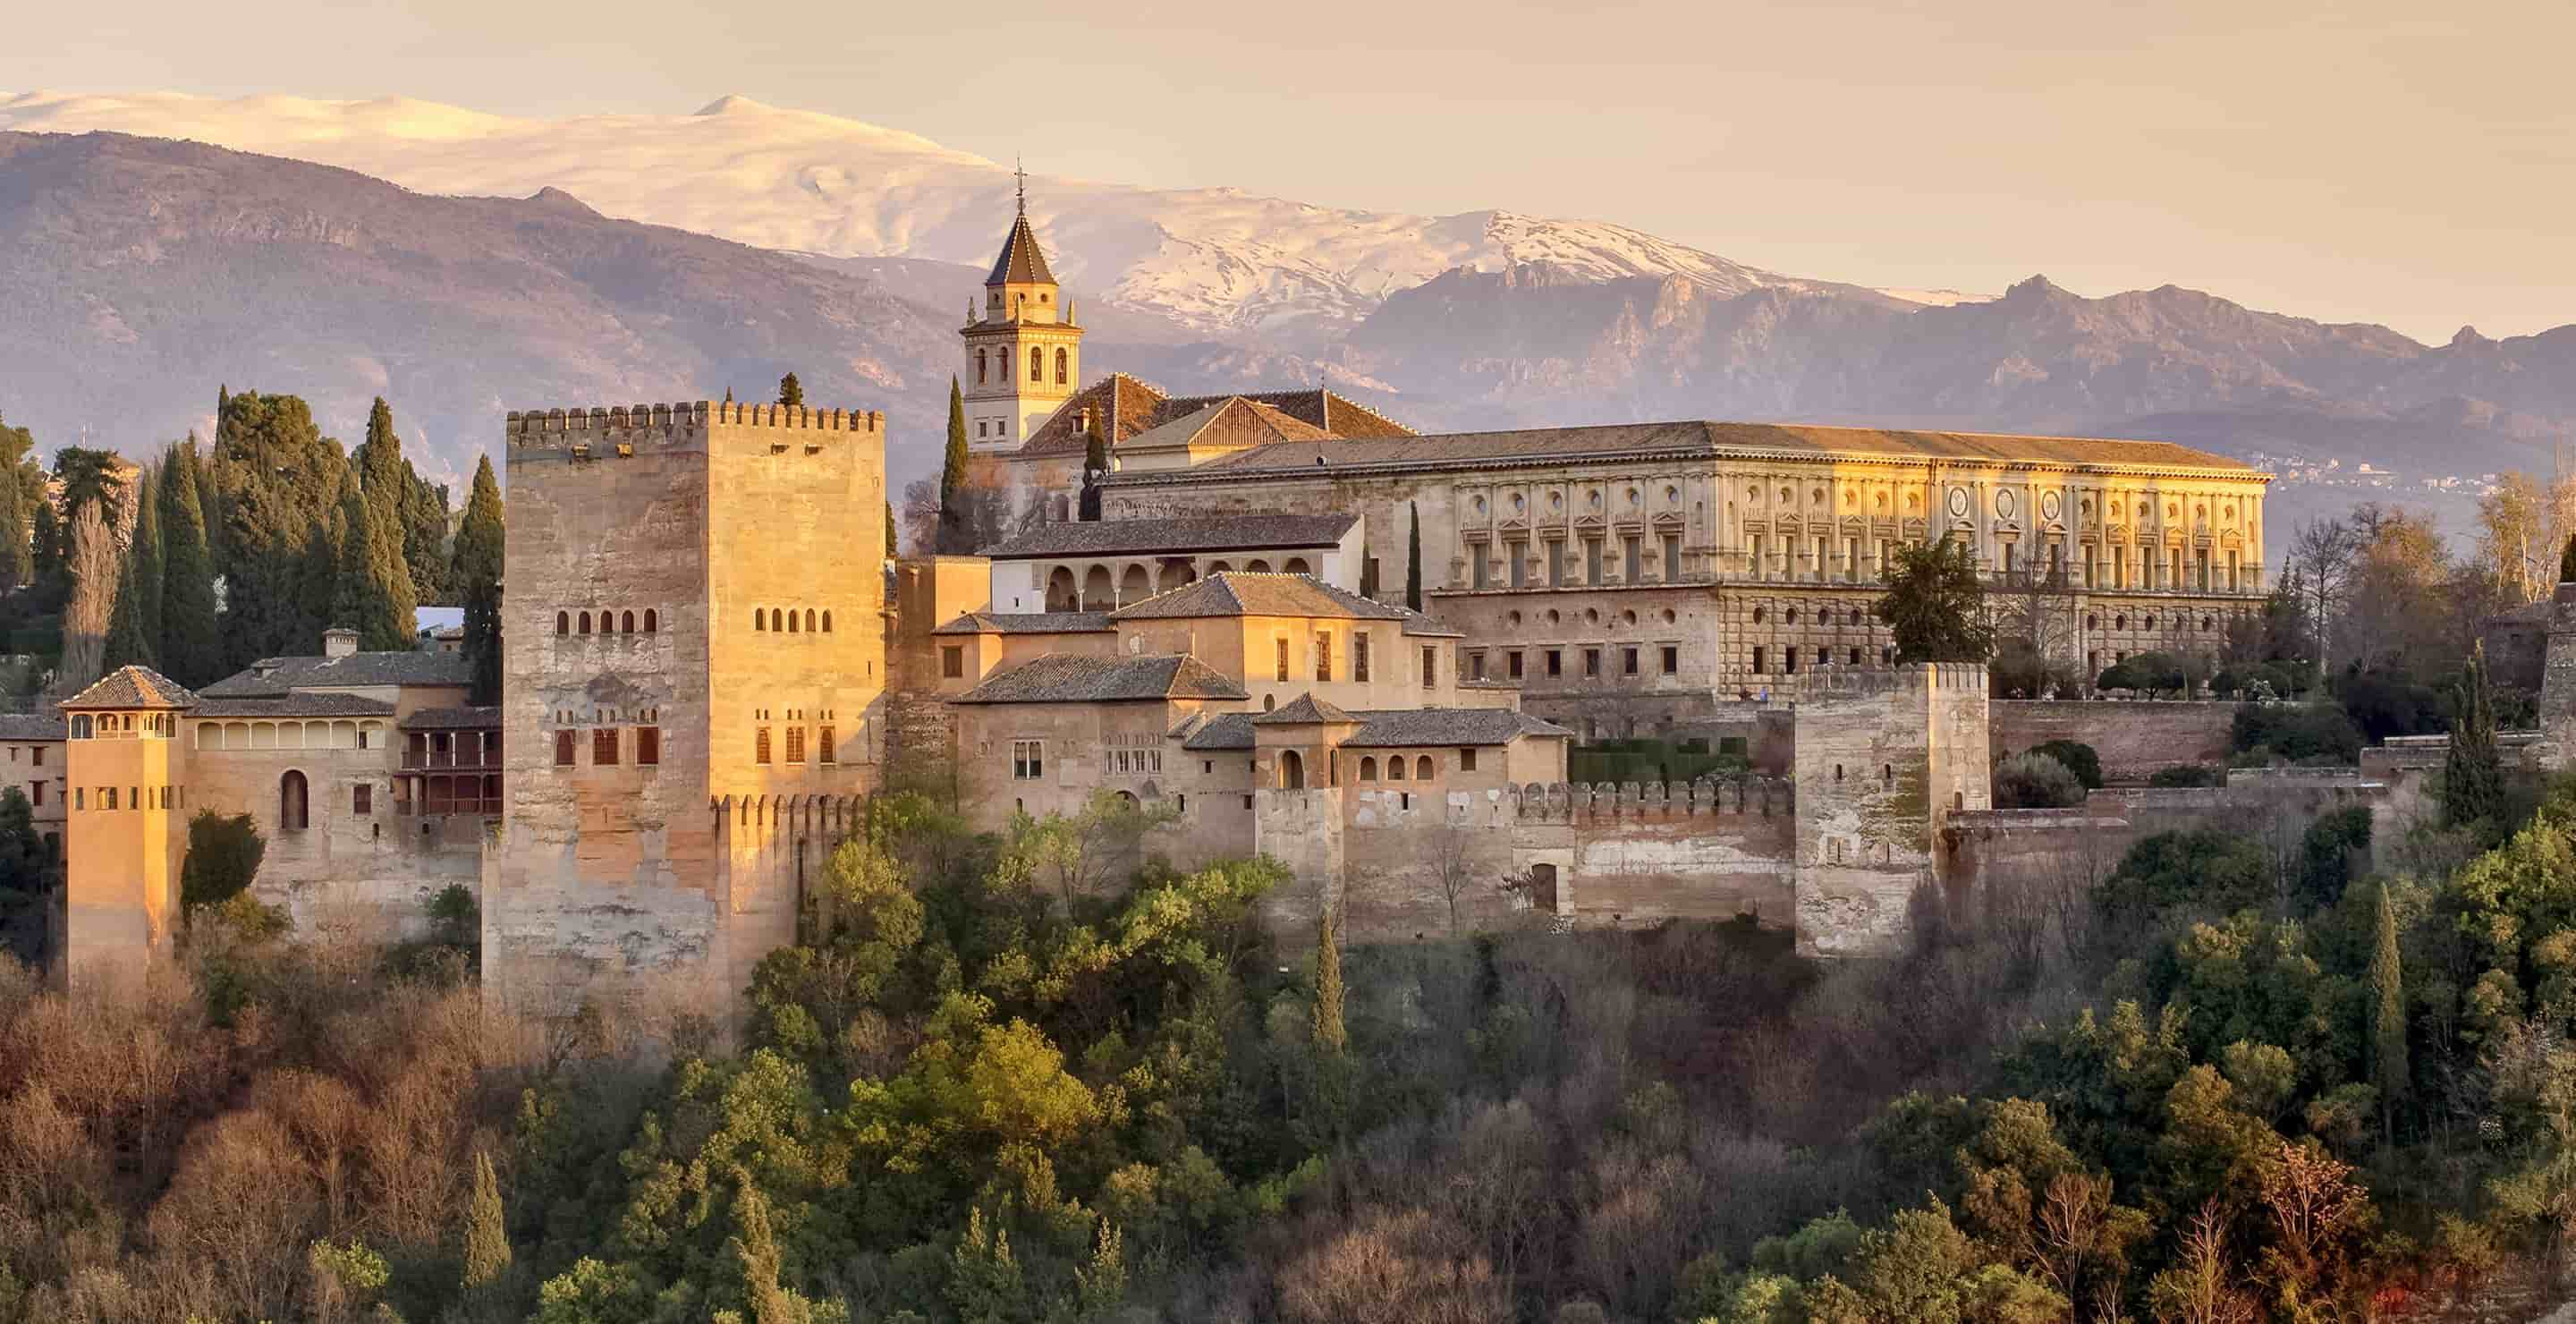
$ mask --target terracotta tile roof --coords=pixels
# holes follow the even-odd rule
[[[1112,620],[1276,616],[1393,620],[1412,620],[1416,614],[1352,594],[1303,574],[1225,571],[1113,611]]]
[[[282,695],[301,688],[373,686],[467,686],[471,679],[471,661],[464,653],[405,651],[361,652],[342,657],[310,656],[267,658],[202,690],[205,697],[257,697]]]
[[[1161,409],[1166,396],[1156,387],[1122,373],[1115,373],[1075,393],[1018,449],[1018,455],[1081,454],[1087,447],[1087,434],[1081,424],[1086,410],[1101,420],[1104,433],[1113,446],[1164,421]]]
[[[1241,449],[1283,441],[1312,440],[1330,436],[1326,431],[1272,406],[1235,396],[1174,417],[1168,421],[1117,443],[1122,448],[1143,449],[1199,446]]]
[[[1185,411],[1217,400],[1240,399],[1275,408],[1329,435],[1347,438],[1384,438],[1416,435],[1413,430],[1326,388],[1308,388],[1221,396],[1177,397],[1165,401],[1166,410]]]
[[[500,709],[496,706],[451,706],[419,709],[403,719],[399,725],[406,730],[500,729],[502,725]]]
[[[1800,459],[1896,457],[2231,471],[2253,479],[2264,475],[2242,462],[2168,442],[1702,421],[1674,421],[1372,439],[1334,439],[1279,443],[1211,461],[1183,473],[1241,473],[1365,466],[1394,469],[1443,463],[1577,459],[1653,452]],[[1111,475],[1110,481],[1151,482],[1162,474]]]
[[[1524,736],[1542,738],[1572,738],[1572,731],[1511,709],[1416,709],[1408,710],[1368,710],[1344,715],[1362,726],[1342,742],[1345,748],[1407,748],[1463,745],[1496,746]],[[1276,714],[1227,713],[1207,717],[1184,735],[1183,748],[1194,751],[1248,750],[1254,747],[1254,724]]]
[[[198,703],[197,695],[150,668],[127,664],[58,705],[64,710],[123,709],[186,709]]]
[[[1318,549],[1334,547],[1359,519],[1354,515],[1249,514],[1229,516],[1075,522],[1041,525],[978,553],[994,560],[1071,556],[1144,555],[1186,552],[1267,549]]]
[[[934,629],[933,635],[1022,634],[1109,632],[1114,629],[1107,612],[1069,612],[1013,613],[974,612],[964,614]]]
[[[13,741],[61,741],[67,739],[67,721],[57,710],[52,712],[0,714],[0,740]]]
[[[211,696],[201,699],[192,716],[203,718],[350,717],[383,717],[392,715],[396,708],[389,703],[360,696],[331,692],[319,692],[257,697],[229,697]]]
[[[1024,210],[1017,215],[987,280],[988,286],[1010,283],[1055,283]]]
[[[1087,434],[1080,424],[1086,410],[1101,420],[1105,435],[1113,447],[1126,444],[1131,438],[1238,400],[1259,408],[1251,417],[1268,418],[1283,432],[1294,424],[1315,430],[1312,435],[1352,438],[1395,438],[1415,435],[1410,429],[1329,390],[1313,389],[1172,397],[1153,385],[1119,372],[1070,396],[1017,451],[1022,456],[1081,453],[1087,446]]]
[[[1229,678],[1188,655],[1104,658],[1049,653],[1010,670],[993,675],[951,703],[1083,703],[1160,700],[1170,698],[1246,699],[1249,694]]]
[[[1350,713],[1308,692],[1274,710],[1253,716],[1254,725],[1290,725],[1345,724],[1357,721]]]

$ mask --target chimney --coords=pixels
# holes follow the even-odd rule
[[[357,653],[360,637],[357,631],[343,627],[335,627],[323,631],[323,649],[325,657],[334,659],[348,657]]]

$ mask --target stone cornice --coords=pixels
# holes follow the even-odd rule
[[[1530,469],[1562,469],[1589,465],[1684,461],[1741,461],[1802,466],[1877,466],[1936,474],[1961,470],[2141,477],[2269,484],[2276,475],[2262,471],[2084,462],[2072,463],[1941,456],[1912,456],[1867,452],[1824,452],[1745,447],[1694,446],[1530,456],[1469,457],[1429,460],[1382,460],[1271,468],[1231,467],[1108,474],[1104,487],[1147,487],[1235,481],[1278,481],[1349,475],[1485,472]]]

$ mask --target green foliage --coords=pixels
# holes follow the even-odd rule
[[[1741,738],[1735,738],[1736,750],[1711,754],[1703,741],[1672,742],[1642,737],[1593,741],[1573,747],[1568,752],[1569,781],[1584,784],[1661,781],[1670,784],[1686,784],[1704,776],[1739,777],[1751,772],[1751,764],[1741,747]]]
[[[2448,720],[2446,695],[2434,686],[2419,683],[2403,669],[2351,669],[2333,678],[2331,687],[2335,700],[2362,735],[2374,743],[2392,736],[2434,734],[2445,730]]]
[[[968,477],[969,454],[966,420],[959,380],[952,375],[945,449],[940,484],[940,503],[937,544],[933,550],[941,554],[972,554],[973,536],[963,499]]]
[[[2342,710],[2330,704],[2251,704],[2238,707],[2231,724],[2231,749],[2258,762],[2277,760],[2295,763],[2351,763],[2357,761],[2364,740],[2361,732]]]
[[[119,511],[124,487],[123,461],[114,451],[65,446],[56,453],[54,477],[61,487],[59,502],[62,517],[66,525],[77,518],[82,507],[96,505],[112,530],[125,523]]]
[[[338,556],[338,584],[331,622],[359,631],[361,648],[368,651],[400,651],[416,645],[414,596],[403,560],[399,529],[387,526],[375,504],[353,485],[345,491],[339,514],[342,541]]]
[[[2196,788],[2225,786],[2227,770],[2217,765],[2195,763],[2171,765],[2156,770],[2149,775],[2147,785],[2157,788]]]
[[[1945,537],[1935,543],[1898,545],[1883,577],[1888,591],[1874,605],[1874,614],[1891,628],[1896,650],[1895,661],[1901,665],[1930,662],[1987,662],[1994,654],[1994,629],[1985,617],[1983,588],[1966,544]]]
[[[783,375],[779,382],[776,403],[788,406],[803,406],[804,396],[797,374],[791,371]]]
[[[1336,937],[1336,909],[1327,905],[1321,918],[1317,939],[1315,997],[1312,1015],[1312,1042],[1319,1051],[1328,1054],[1339,1054],[1346,1048],[1348,1040],[1344,1019],[1344,996],[1340,947]]]
[[[2033,751],[2005,758],[1992,772],[1992,796],[1997,809],[2031,809],[2071,807],[2084,803],[2085,789],[2075,773],[2049,754]]]
[[[166,553],[159,498],[162,481],[148,468],[139,479],[136,514],[128,556],[132,571],[140,648],[151,666],[159,666],[159,644],[164,627],[165,565]]]
[[[2445,823],[2456,828],[2492,821],[2501,812],[2505,797],[2504,775],[2496,738],[2496,719],[2482,641],[2475,644],[2457,685],[2456,710],[2440,788]]]
[[[13,590],[33,582],[35,571],[32,545],[33,495],[44,491],[41,473],[37,471],[31,457],[35,440],[28,429],[9,425],[0,417],[0,591]]]
[[[1418,502],[1408,502],[1409,517],[1406,569],[1405,606],[1416,612],[1423,610],[1423,594],[1421,536]]]
[[[2368,973],[2371,995],[2370,1077],[2378,1092],[2384,1116],[2410,1092],[2411,1073],[2408,1063],[2406,1010],[2397,924],[2387,888],[2381,885],[2377,900],[2377,937]]]
[[[225,669],[237,669],[260,657],[314,652],[338,588],[339,506],[348,467],[337,443],[321,436],[304,401],[296,397],[243,392],[227,398],[208,469],[220,516],[210,516],[216,557],[227,587],[221,633],[226,648]]]
[[[2098,753],[2089,744],[2068,740],[2052,740],[2035,746],[2028,752],[2053,758],[2074,775],[2085,790],[2100,789],[2103,781]]]
[[[202,475],[194,436],[167,452],[157,493],[163,545],[162,627],[156,650],[161,671],[185,686],[204,686],[221,678],[224,668],[224,649],[217,617],[215,578],[201,494]]]
[[[2220,831],[2203,829],[2155,834],[2135,843],[2093,893],[2093,907],[2101,940],[2114,950],[2133,951],[2145,945],[2149,935],[2166,928],[2176,917],[2195,914],[2226,915],[2244,907],[2261,905],[2271,896],[2270,868],[2259,847],[2247,838]]]
[[[2188,691],[2193,679],[2193,666],[2183,658],[2165,652],[2142,652],[2121,660],[2103,671],[2096,680],[2097,688],[2108,690],[2131,690],[2149,694],[2180,694]]]
[[[33,511],[31,520],[30,579],[42,601],[58,606],[68,594],[66,531],[53,503],[38,496],[28,499]]]
[[[118,560],[118,579],[102,659],[103,674],[132,664],[151,665],[150,642],[146,634],[137,576],[137,562],[140,558],[130,552]]]
[[[225,816],[201,809],[190,819],[187,851],[182,864],[181,901],[183,910],[219,905],[245,892],[255,879],[265,855],[266,843],[248,814]]]
[[[2341,898],[2352,877],[2355,861],[2366,856],[2371,844],[2373,817],[2368,806],[2351,806],[2322,813],[2308,828],[2302,838],[2299,892],[2308,905],[2315,907],[2332,906]]]
[[[479,460],[463,519],[456,537],[450,578],[464,605],[464,638],[461,646],[471,665],[470,701],[479,704],[497,703],[501,692],[501,655],[500,620],[505,533],[503,504],[488,455]]]
[[[489,1154],[478,1151],[475,1157],[474,1176],[464,1240],[462,1283],[466,1288],[481,1288],[497,1283],[510,1266],[513,1255],[495,1173]]]

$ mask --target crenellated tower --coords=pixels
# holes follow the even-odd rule
[[[1017,214],[987,280],[981,308],[970,306],[961,334],[965,346],[962,370],[970,449],[985,453],[1016,449],[1077,390],[1081,380],[1079,354],[1083,331],[1057,285],[1027,216],[1024,173]]]

